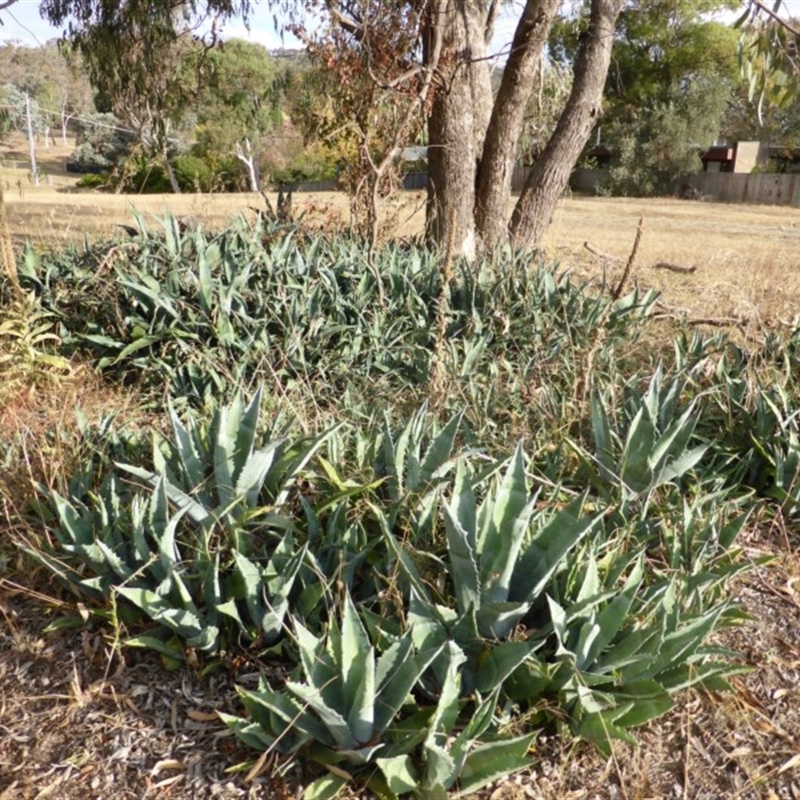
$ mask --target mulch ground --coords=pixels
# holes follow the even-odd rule
[[[254,687],[259,672],[253,664],[241,666],[235,676],[221,668],[203,679],[192,670],[167,671],[156,653],[115,646],[110,629],[94,627],[46,632],[48,624],[76,609],[69,601],[59,606],[24,589],[13,576],[0,579],[0,800],[52,797],[57,800],[124,798],[301,798],[303,785],[315,775],[298,762],[282,775],[280,766],[239,745],[215,712],[241,713],[233,683]],[[539,738],[534,768],[482,791],[482,800],[595,800],[662,798],[800,798],[800,547],[783,529],[773,524],[749,533],[742,541],[747,557],[775,554],[774,562],[746,573],[735,585],[736,596],[753,621],[718,635],[718,643],[737,651],[751,672],[733,678],[733,693],[684,692],[670,714],[637,731],[638,747],[618,744],[608,760],[586,745],[551,732]]]

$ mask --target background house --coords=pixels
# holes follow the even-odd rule
[[[714,145],[701,155],[704,172],[741,173],[751,173],[756,168],[765,168],[770,158],[770,147],[764,143],[756,141],[743,141],[732,144]]]

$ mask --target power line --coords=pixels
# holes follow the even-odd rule
[[[69,114],[69,119],[77,121],[87,125],[136,135],[136,131],[124,127],[103,122],[76,114]],[[64,112],[38,106],[38,112],[61,119],[63,118]],[[0,104],[0,110],[15,110],[15,106],[4,104]]]

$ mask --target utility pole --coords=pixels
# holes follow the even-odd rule
[[[39,179],[36,161],[35,146],[29,93],[25,92],[25,98],[26,108],[27,132],[29,147],[31,174],[34,186],[39,187]]]

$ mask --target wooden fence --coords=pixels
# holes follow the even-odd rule
[[[704,173],[691,176],[685,183],[698,190],[700,194],[721,202],[778,205],[800,207],[800,174],[768,174]]]

